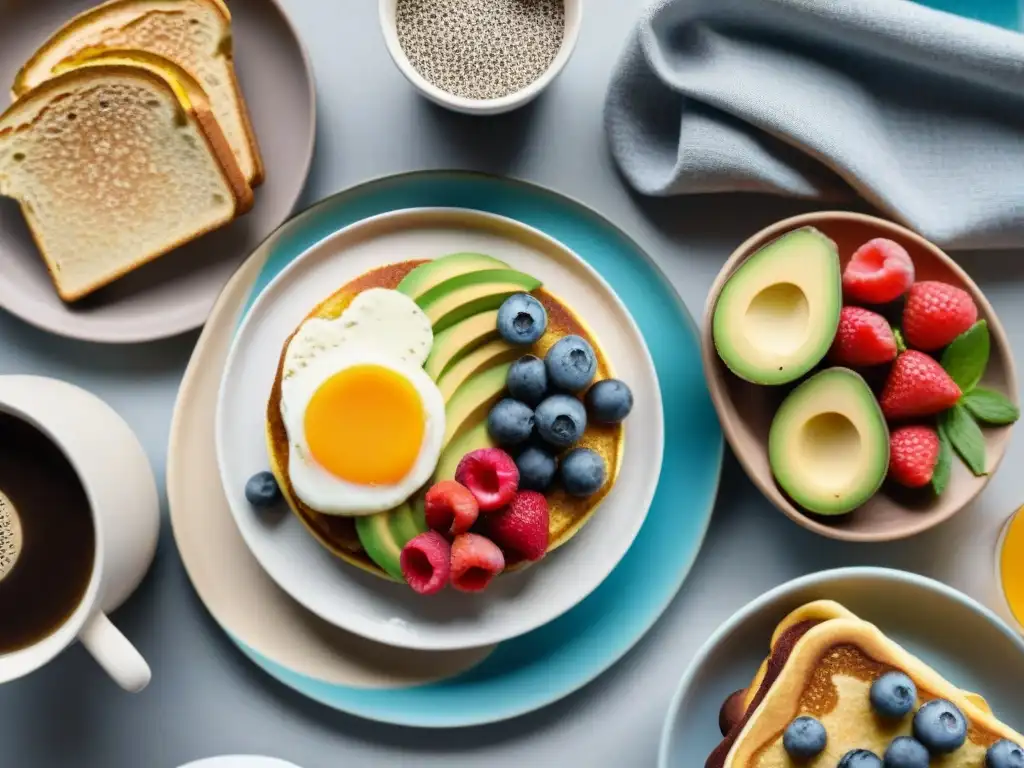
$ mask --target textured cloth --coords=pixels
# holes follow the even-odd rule
[[[642,194],[660,196],[729,191],[764,192],[838,202],[859,195],[884,212],[947,248],[991,248],[1024,246],[1024,35],[931,9],[906,0],[666,0],[646,12],[615,71],[606,103],[605,122],[613,155],[628,183]]]

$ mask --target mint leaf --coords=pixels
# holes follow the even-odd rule
[[[945,435],[943,430],[939,430],[939,441],[940,449],[936,464],[934,468],[931,483],[934,492],[937,496],[942,494],[948,485],[951,473],[953,452],[948,439]]]
[[[951,342],[942,355],[940,364],[965,394],[973,389],[981,379],[987,366],[990,350],[990,339],[986,321],[982,318],[970,328]]]
[[[966,394],[961,401],[970,413],[979,421],[993,425],[1002,425],[1011,424],[1018,420],[1020,413],[1020,409],[1001,393],[982,388],[975,388]]]
[[[975,476],[987,475],[984,437],[978,425],[964,406],[958,404],[941,415],[940,428],[954,449]]]

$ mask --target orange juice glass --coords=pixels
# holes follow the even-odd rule
[[[997,579],[1005,599],[1020,631],[1024,632],[1024,507],[1022,507],[1008,520],[1001,533],[997,550]]]

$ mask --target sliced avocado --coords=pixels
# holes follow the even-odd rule
[[[810,512],[825,515],[842,515],[865,503],[880,487],[888,471],[889,459],[889,433],[883,414],[873,393],[862,377],[849,369],[836,367],[820,372],[798,386],[786,397],[773,419],[769,434],[769,459],[771,468],[780,487],[795,501]]]
[[[434,336],[431,351],[424,365],[425,372],[436,381],[449,367],[471,351],[493,340],[498,338],[497,321],[497,309],[468,317]]]
[[[400,563],[401,552],[406,543],[419,534],[427,530],[424,520],[413,509],[408,502],[395,508],[375,514],[355,518],[356,531],[361,544],[369,557],[391,577],[400,581],[404,580]]]
[[[461,275],[437,285],[416,301],[431,321],[434,332],[439,333],[471,315],[499,308],[508,297],[516,293],[533,291],[542,284],[534,277],[509,269],[487,270]]]
[[[454,479],[457,467],[462,458],[468,453],[477,449],[495,447],[495,442],[490,438],[485,421],[482,421],[453,440],[442,453],[435,472],[434,481]]]
[[[842,302],[840,261],[835,243],[816,229],[804,227],[783,235],[762,248],[744,262],[727,281],[716,303],[713,318],[713,339],[719,355],[730,370],[741,378],[757,384],[776,385],[794,381],[806,373],[824,358],[836,334]]]
[[[484,254],[464,252],[446,255],[420,265],[408,273],[395,289],[415,300],[438,284],[454,277],[476,271],[507,268],[507,264]]]
[[[465,382],[448,400],[445,407],[446,419],[446,430],[442,445],[446,446],[478,421],[484,421],[487,411],[496,403],[505,390],[507,375],[511,363],[503,363],[495,366],[477,374]]]
[[[523,347],[510,344],[500,339],[486,344],[470,353],[449,368],[437,381],[437,385],[446,403],[459,388],[468,380],[481,371],[488,369],[494,365],[514,361],[523,355]]]

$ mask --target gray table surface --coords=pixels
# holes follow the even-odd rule
[[[147,657],[155,674],[151,687],[136,697],[117,691],[80,647],[72,648],[43,671],[0,688],[0,764],[22,768],[173,768],[190,760],[222,754],[256,752],[289,760],[304,768],[385,765],[516,767],[527,765],[646,766],[654,763],[662,720],[676,683],[696,650],[726,617],[767,588],[814,570],[847,565],[889,565],[936,576],[996,608],[991,556],[1000,522],[1024,499],[1024,476],[1014,470],[1024,455],[1018,440],[980,501],[949,524],[906,543],[853,546],[818,538],[789,522],[761,497],[730,456],[726,459],[722,489],[707,542],[688,581],[661,621],[625,659],[592,685],[549,708],[508,723],[454,732],[405,729],[370,723],[325,708],[290,691],[250,664],[220,632],[192,591],[165,521],[155,565],[137,594],[116,615],[116,621]],[[307,203],[366,178],[414,169],[439,168],[473,169],[515,176],[553,187],[593,206],[634,236],[665,268],[693,314],[699,318],[707,289],[726,255],[747,235],[774,220],[809,209],[808,204],[750,196],[723,196],[652,202],[632,197],[618,180],[605,149],[600,120],[603,94],[613,63],[644,0],[589,0],[578,48],[563,75],[538,103],[518,113],[484,121],[450,114],[419,99],[390,62],[380,37],[373,0],[282,0],[310,49],[318,82],[320,113],[317,157],[306,195]],[[119,349],[55,339],[0,312],[0,373],[35,373],[69,380],[104,397],[132,424],[147,450],[162,488],[170,416],[176,391],[197,335]],[[1024,350],[1024,304],[1014,300],[1024,281],[1024,260],[1013,253],[957,254],[961,262],[989,295],[1017,349]]]

